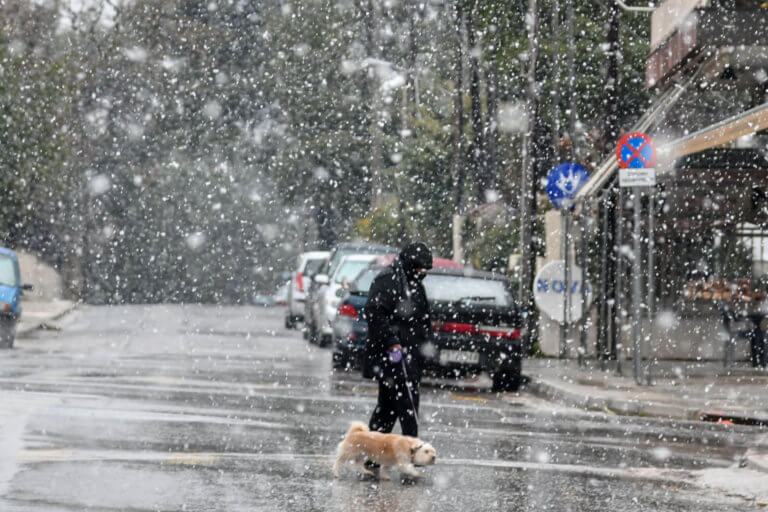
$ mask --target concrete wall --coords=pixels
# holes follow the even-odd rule
[[[54,268],[48,265],[32,254],[20,251],[17,251],[21,274],[21,282],[24,284],[32,284],[34,287],[34,291],[24,291],[24,299],[34,301],[48,301],[62,298],[64,290],[62,278]]]

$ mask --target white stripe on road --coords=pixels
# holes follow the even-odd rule
[[[17,460],[22,463],[71,462],[143,462],[164,464],[214,467],[228,461],[307,461],[330,464],[333,459],[330,455],[316,454],[266,453],[220,452],[169,452],[102,450],[63,449],[23,450],[17,455]],[[562,464],[480,459],[447,459],[438,459],[437,470],[442,466],[479,467],[514,470],[564,473],[569,475],[664,483],[691,483],[690,472],[679,470],[669,470],[654,468],[608,468]]]

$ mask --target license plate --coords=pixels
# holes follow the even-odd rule
[[[439,356],[440,364],[444,365],[449,364],[478,364],[480,359],[478,352],[450,350],[441,350]]]

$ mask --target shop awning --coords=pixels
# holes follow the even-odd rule
[[[764,103],[750,110],[724,120],[701,130],[678,139],[658,148],[658,152],[666,159],[671,161],[680,157],[720,146],[744,136],[768,129],[768,103]]]

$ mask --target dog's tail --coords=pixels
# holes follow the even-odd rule
[[[334,477],[339,478],[339,471],[343,462],[347,460],[349,456],[345,451],[344,447],[350,435],[357,432],[366,432],[370,430],[363,422],[356,421],[351,424],[346,436],[345,439],[340,442],[337,447],[337,457],[333,467],[333,471]]]
[[[348,431],[347,436],[351,435],[352,433],[369,431],[369,430],[368,426],[364,424],[365,423],[358,421],[354,421],[351,425]]]

